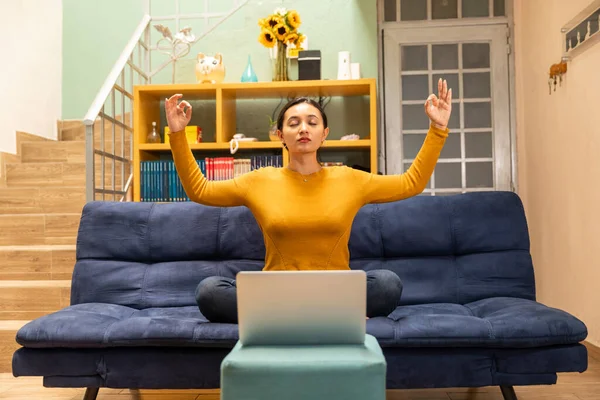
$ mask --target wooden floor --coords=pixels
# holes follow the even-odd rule
[[[587,371],[582,374],[574,373],[560,374],[556,385],[546,386],[520,387],[516,388],[518,400],[600,400],[600,352],[598,348],[588,346],[589,352],[589,366]],[[84,389],[69,389],[47,388],[42,387],[42,378],[15,378],[10,374],[0,374],[0,400],[48,399],[53,400],[83,400]],[[394,390],[388,391],[387,400],[503,400],[499,389],[495,387],[472,389],[463,388],[436,390]],[[149,390],[135,391],[116,389],[101,389],[97,400],[219,400],[219,390]]]

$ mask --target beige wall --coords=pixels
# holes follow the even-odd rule
[[[0,62],[0,151],[16,153],[16,131],[22,131],[50,138],[57,138],[56,122],[61,116],[62,35],[62,0],[22,0],[18,1],[0,1],[0,36],[2,40]]]
[[[588,341],[600,346],[600,44],[591,47],[568,63],[568,71],[562,86],[549,96],[547,80],[550,65],[560,62],[561,48],[560,27],[590,4],[591,0],[515,0],[515,43],[517,111],[517,138],[519,173],[519,191],[524,201],[529,222],[539,301],[568,311],[585,322],[589,330]]]

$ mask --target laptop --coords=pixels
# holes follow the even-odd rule
[[[364,344],[366,332],[366,273],[361,270],[334,271],[241,271],[236,276],[239,338],[242,345],[305,345],[328,344]]]

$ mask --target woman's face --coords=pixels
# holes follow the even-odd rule
[[[329,132],[329,128],[324,128],[324,122],[321,114],[319,110],[310,104],[306,103],[300,103],[289,108],[284,114],[282,130],[278,131],[278,135],[281,141],[287,145],[288,151],[298,153],[305,153],[316,152],[322,144]]]

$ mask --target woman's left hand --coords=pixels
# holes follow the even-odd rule
[[[425,112],[433,124],[442,129],[446,129],[450,118],[452,106],[451,99],[452,101],[452,89],[448,89],[446,80],[440,78],[438,82],[438,96],[431,94],[427,99],[425,103]]]

